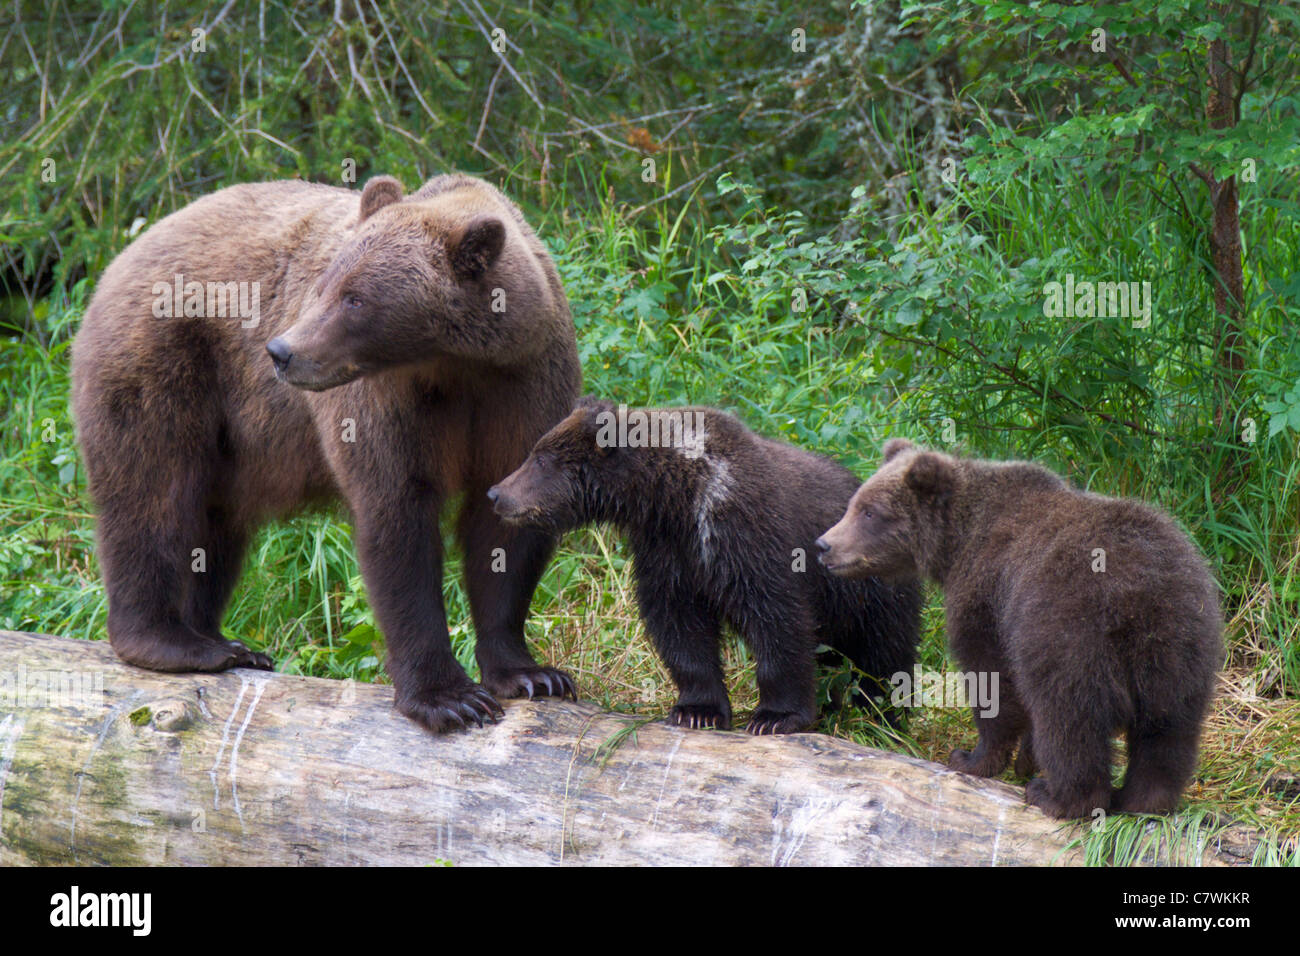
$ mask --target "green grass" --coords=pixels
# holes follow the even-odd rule
[[[936,444],[942,417],[953,417],[963,446],[975,453],[1037,457],[1097,491],[1138,495],[1170,509],[1196,537],[1224,585],[1230,655],[1222,694],[1207,725],[1202,765],[1183,811],[1166,819],[1116,818],[1077,832],[1089,862],[1123,864],[1157,853],[1193,855],[1219,819],[1232,818],[1261,831],[1257,863],[1295,864],[1300,802],[1265,784],[1300,767],[1300,705],[1295,701],[1300,643],[1300,461],[1291,432],[1249,446],[1244,470],[1230,468],[1242,451],[1212,426],[1208,385],[1194,373],[1206,356],[1187,331],[1202,321],[1207,299],[1170,215],[1138,196],[1120,207],[1092,204],[1053,219],[1049,183],[970,192],[966,209],[979,209],[986,242],[972,245],[976,217],[957,208],[927,214],[896,246],[877,241],[869,229],[840,242],[815,237],[796,213],[765,211],[750,191],[733,189],[734,217],[714,227],[694,204],[664,204],[632,223],[616,199],[576,215],[563,192],[532,215],[557,258],[572,302],[588,391],[635,404],[703,403],[731,408],[758,430],[835,456],[865,475],[873,467],[881,440],[901,432]],[[0,627],[102,639],[107,608],[93,550],[93,524],[68,413],[68,346],[90,291],[81,283],[42,302],[29,333],[1,338]],[[336,510],[269,526],[256,537],[224,625],[229,634],[273,654],[281,671],[339,679],[383,680],[383,643],[365,598],[345,513]],[[567,535],[538,589],[527,631],[538,658],[573,672],[585,697],[608,709],[650,717],[667,712],[675,689],[638,623],[627,552],[616,534],[598,527]],[[1053,258],[1057,266],[1141,275],[1154,264],[1177,284],[1163,294],[1164,334],[1178,343],[1115,341],[1096,325],[1035,339],[1042,320],[1010,300],[1043,276],[1024,264]],[[905,730],[893,733],[852,708],[828,712],[818,729],[870,745],[937,760],[976,739],[968,712],[928,707],[914,712]],[[1257,348],[1246,374],[1248,411],[1270,394],[1291,346],[1280,331],[1296,311],[1262,300],[1250,312]],[[933,346],[967,338],[992,350],[1001,335],[1023,335],[1021,367],[1046,372],[1038,391],[990,369],[969,348],[952,357]],[[449,543],[445,596],[455,655],[473,673],[473,636],[455,548]],[[936,305],[910,327],[896,321],[899,308],[959,285],[986,314],[952,312],[950,339],[933,330],[945,314]],[[756,705],[752,659],[734,640],[723,658],[738,715]],[[1256,228],[1273,232],[1267,268],[1300,273],[1300,230],[1260,218]],[[922,667],[948,669],[941,609],[934,594],[926,611]],[[1077,403],[1161,432],[1153,442],[1075,407]],[[1135,382],[1095,383],[1108,369],[1139,370]],[[797,287],[812,290],[806,312],[791,308]],[[826,674],[821,689],[824,698],[845,675]],[[903,278],[909,252],[921,266],[915,278]]]

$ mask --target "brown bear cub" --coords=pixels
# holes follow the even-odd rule
[[[627,535],[633,555],[638,604],[648,633],[680,692],[668,721],[684,726],[729,728],[732,715],[718,654],[722,624],[730,623],[754,651],[761,704],[747,725],[751,734],[792,733],[806,729],[816,720],[815,649],[822,644],[839,651],[867,675],[887,681],[894,673],[911,671],[918,638],[920,598],[918,581],[838,580],[809,559],[816,534],[842,512],[859,483],[850,471],[825,458],[754,434],[731,415],[709,408],[633,409],[584,398],[569,416],[540,439],[522,466],[488,492],[499,514],[511,523],[557,533],[592,522],[608,522]],[[881,695],[876,680],[854,691],[871,698]]]
[[[948,763],[953,769],[985,777],[1002,773],[1019,741],[1017,771],[1030,776],[1036,764],[1047,773],[1029,781],[1026,800],[1060,819],[1090,816],[1097,809],[1127,812],[1159,812],[1173,809],[1195,770],[1199,735],[1223,657],[1217,586],[1195,546],[1168,516],[1144,504],[1077,491],[1052,472],[1033,464],[959,459],[894,439],[884,445],[884,464],[854,495],[843,518],[818,541],[822,563],[841,576],[924,574],[944,587],[949,645],[964,669],[1000,674],[996,716],[976,716],[980,742],[974,752],[954,751]],[[1111,793],[1111,737],[1121,729],[1127,734],[1129,760],[1123,787]]]
[[[375,177],[360,192],[296,181],[232,186],[197,201],[158,222],[128,247],[104,272],[73,347],[73,404],[90,487],[98,508],[98,551],[109,602],[108,635],[119,656],[136,665],[164,671],[215,671],[234,666],[271,667],[269,658],[223,636],[220,623],[251,535],[260,524],[321,500],[341,497],[348,505],[367,593],[389,648],[388,666],[400,711],[436,732],[500,715],[496,696],[574,693],[567,674],[537,665],[524,645],[524,621],[534,587],[553,549],[554,536],[504,525],[491,511],[485,490],[521,463],[538,437],[568,413],[580,390],[580,371],[569,307],[551,259],[514,204],[489,184],[466,176],[435,177],[409,196],[391,176]],[[442,597],[442,553],[438,519],[446,500],[464,492],[458,528],[484,686],[474,684],[452,654]]]

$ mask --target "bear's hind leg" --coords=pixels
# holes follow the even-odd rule
[[[203,564],[194,552],[198,535],[186,535],[186,529],[195,525],[193,513],[187,514],[183,495],[180,500],[159,498],[151,503],[156,520],[145,520],[137,506],[119,508],[113,501],[100,504],[98,522],[99,556],[109,602],[108,629],[110,643],[121,659],[137,666],[168,672],[219,671],[239,666],[270,669],[270,659],[234,642],[195,629],[186,621],[183,611]]]
[[[1112,755],[1110,734],[1114,724],[1107,709],[1098,702],[1096,712],[1070,713],[1059,704],[1046,714],[1033,713],[1032,757],[1047,776],[1033,777],[1026,786],[1026,801],[1058,819],[1073,819],[1091,817],[1097,809],[1109,810],[1111,806],[1110,772]]]
[[[808,729],[816,720],[815,624],[813,615],[805,606],[797,605],[765,607],[762,612],[737,623],[738,628],[753,650],[756,660],[756,676],[759,692],[759,706],[752,716],[746,728],[749,733],[757,735],[797,733]]]
[[[563,670],[539,665],[525,646],[524,629],[531,598],[555,546],[555,538],[540,532],[506,525],[493,511],[485,489],[468,490],[458,526],[464,553],[464,571],[476,636],[476,652],[483,686],[499,698],[546,696],[577,699],[576,686],[571,676]]]
[[[1128,765],[1123,786],[1115,792],[1111,806],[1115,812],[1146,813],[1159,813],[1171,811],[1177,806],[1186,785],[1195,771],[1199,733],[1199,720],[1172,727],[1159,728],[1131,726],[1128,731]]]
[[[208,507],[205,516],[205,532],[201,537],[205,566],[201,573],[193,573],[189,580],[182,619],[192,629],[200,634],[230,646],[237,652],[247,649],[241,642],[228,640],[223,636],[221,626],[225,609],[240,573],[248,538],[247,532],[237,524],[235,516],[221,506]],[[268,655],[248,650],[256,666],[272,669],[273,663]]]

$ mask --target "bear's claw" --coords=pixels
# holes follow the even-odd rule
[[[570,675],[556,668],[537,666],[505,670],[492,674],[484,674],[483,683],[496,697],[515,698],[545,696],[578,700],[576,685]]]
[[[805,714],[773,711],[760,708],[753,714],[746,728],[748,733],[755,735],[764,735],[798,733],[808,728],[812,723],[812,719]]]
[[[237,640],[226,640],[227,644],[234,653],[236,660],[229,666],[236,667],[245,667],[263,670],[274,670],[274,663],[271,657],[265,653],[253,651]]]
[[[695,729],[703,729],[710,728],[722,730],[730,730],[730,716],[722,709],[710,704],[678,704],[673,707],[667,719],[668,724]]]
[[[434,733],[444,733],[452,730],[468,728],[470,720],[481,728],[485,722],[494,723],[505,714],[503,708],[489,692],[479,685],[468,685],[430,694],[423,699],[398,699],[398,710]]]

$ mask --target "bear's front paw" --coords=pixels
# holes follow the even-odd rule
[[[754,735],[784,734],[797,733],[807,729],[814,721],[813,716],[802,712],[788,712],[759,708],[753,715],[747,725],[747,732]]]
[[[999,775],[1005,768],[1008,761],[1008,755],[992,756],[986,753],[981,754],[982,747],[975,751],[957,750],[952,751],[948,760],[948,767],[959,772],[982,777],[991,777]]]
[[[673,725],[695,729],[712,728],[722,730],[730,729],[730,715],[727,710],[712,704],[677,704],[671,709],[666,722]]]
[[[440,691],[424,693],[409,697],[398,696],[397,707],[400,712],[435,733],[444,733],[452,730],[468,728],[471,722],[482,728],[485,721],[494,722],[504,715],[502,707],[492,695],[481,686],[468,682],[463,685]]]
[[[984,776],[978,769],[978,765],[971,752],[966,750],[957,749],[951,752],[946,765],[951,769],[960,772],[975,775]]]
[[[575,683],[570,675],[560,669],[538,666],[503,669],[493,672],[483,672],[483,685],[499,698],[514,698],[546,696],[578,700]]]

